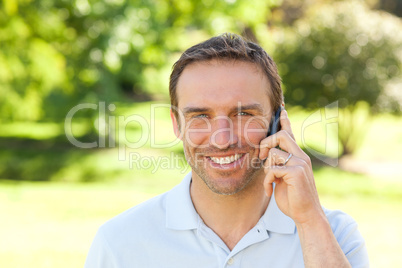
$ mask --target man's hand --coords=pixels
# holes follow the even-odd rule
[[[266,177],[264,182],[264,186],[267,196],[272,195],[273,189],[273,184],[275,181],[275,198],[278,206],[282,212],[294,220],[298,231],[303,253],[304,263],[306,267],[351,267],[345,255],[342,251],[334,235],[324,212],[320,204],[316,188],[310,159],[307,155],[296,143],[286,111],[281,112],[280,122],[283,129],[277,133],[262,140],[259,155],[260,159],[266,159],[265,166]],[[291,153],[291,158],[285,163]],[[282,149],[276,149],[277,145]]]
[[[292,218],[296,224],[303,224],[318,217],[322,217],[324,213],[321,207],[315,185],[311,162],[309,157],[296,143],[286,111],[281,112],[280,119],[282,130],[277,133],[262,140],[259,155],[260,159],[266,159],[265,166],[266,177],[264,183],[265,190],[269,197],[272,193],[273,188],[272,183],[276,183],[275,192],[276,202],[283,213]],[[284,166],[283,164],[291,152],[292,156]],[[282,150],[276,148],[278,145]]]

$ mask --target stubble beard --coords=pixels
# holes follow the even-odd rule
[[[184,149],[185,156],[193,172],[200,177],[209,189],[213,192],[220,195],[226,195],[228,196],[237,194],[246,188],[262,173],[263,163],[259,158],[255,148],[247,146],[246,150],[248,153],[245,160],[242,164],[242,168],[238,171],[224,171],[216,172],[215,179],[212,175],[214,174],[208,174],[208,166],[211,173],[215,172],[211,170],[210,163],[207,162],[203,156],[208,150],[199,149],[199,150],[195,149],[193,154],[189,152],[188,148]],[[241,177],[236,179],[232,177],[240,171],[244,173]],[[253,155],[257,155],[257,157],[250,159]],[[224,178],[221,181],[220,178]]]

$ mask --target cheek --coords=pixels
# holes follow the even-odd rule
[[[192,147],[198,147],[203,144],[207,142],[205,141],[208,141],[208,135],[205,133],[200,132],[195,130],[191,130],[193,131],[186,132],[186,134],[184,138],[185,139],[187,144]]]
[[[185,141],[188,146],[193,147],[199,147],[200,145],[207,144],[209,139],[209,135],[211,134],[211,129],[209,124],[197,122],[196,123],[188,124],[185,131],[184,136]]]
[[[250,146],[254,147],[258,147],[261,141],[262,140],[267,137],[267,129],[265,129],[265,127],[260,124],[256,122],[257,123],[252,123],[245,125],[242,129],[242,136],[246,143]]]

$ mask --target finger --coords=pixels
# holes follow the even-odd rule
[[[271,148],[267,148],[269,147],[265,144],[264,146],[261,141],[259,151],[259,157],[262,161],[263,160],[267,159],[269,152]]]
[[[270,149],[269,155],[267,159],[264,163],[264,172],[267,173],[269,172],[270,168],[275,166],[278,167],[283,168],[286,164],[286,167],[293,166],[297,166],[302,167],[306,174],[313,176],[313,172],[311,166],[311,162],[306,161],[302,158],[300,158],[294,155],[292,155],[289,159],[288,158],[290,154],[286,152],[276,148],[271,148],[273,149]],[[286,163],[286,158],[288,160]]]
[[[283,109],[281,112],[280,117],[280,125],[281,125],[280,129],[287,131],[292,139],[295,140],[293,133],[291,129],[290,121],[288,117],[287,111]],[[260,149],[260,159],[266,159],[268,155],[269,149],[268,147],[261,146]],[[284,104],[281,105],[284,107]]]
[[[284,165],[286,160],[289,158],[288,163],[287,161],[286,165],[301,165],[303,160],[292,155],[289,159],[290,154],[289,153],[276,148],[269,149],[269,153],[267,158],[264,164],[265,167],[274,166],[282,166]]]
[[[303,151],[297,144],[295,141],[286,130],[280,130],[279,132],[264,139],[260,142],[260,151],[259,155],[260,159],[264,159],[268,156],[269,150],[278,146],[285,151],[304,159],[307,156]]]
[[[270,197],[272,195],[273,191],[273,186],[272,182],[270,182],[266,179],[265,178],[263,185],[265,192],[267,197]]]
[[[295,140],[295,138],[291,127],[291,123],[289,119],[288,114],[286,110],[283,110],[281,113],[280,117],[281,129],[282,129],[288,132],[292,139]]]
[[[266,184],[271,184],[278,181],[283,181],[287,184],[292,184],[292,181],[295,181],[295,179],[300,178],[307,178],[307,174],[304,166],[272,166],[270,168],[269,166],[264,182],[264,186],[265,188]]]
[[[286,166],[282,167],[271,166],[267,168],[267,173],[264,182],[264,188],[267,189],[267,187],[272,187],[272,183],[273,183],[277,180],[281,179],[287,172],[287,168]]]
[[[289,176],[289,172],[292,167],[282,166],[283,167],[276,166],[272,166],[267,169],[268,171],[266,175],[265,179],[263,183],[264,188],[267,195],[267,196],[271,196],[273,191],[273,183],[279,184],[283,179],[285,176]]]

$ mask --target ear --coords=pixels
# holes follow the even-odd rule
[[[172,121],[174,133],[175,133],[175,136],[181,140],[182,140],[182,136],[180,131],[180,127],[179,126],[178,121],[171,108],[170,111],[170,116]]]

